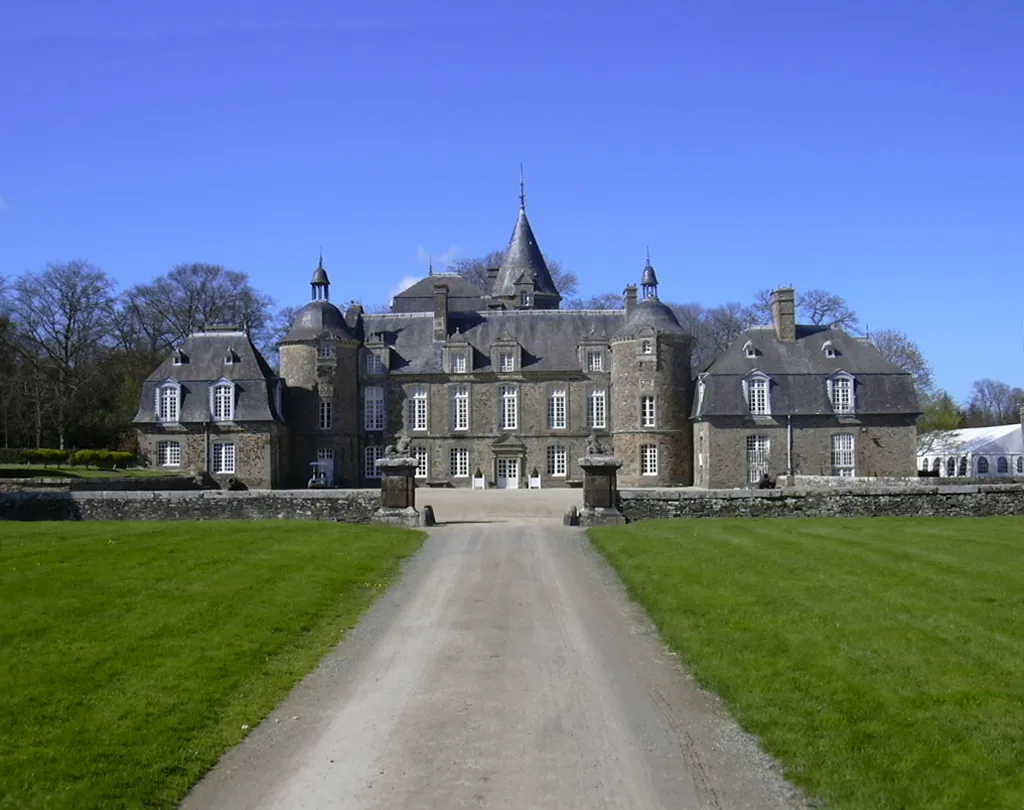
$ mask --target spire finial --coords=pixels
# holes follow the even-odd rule
[[[324,269],[323,266],[323,257],[322,246],[321,244],[319,251],[319,256],[318,269]]]
[[[520,207],[522,211],[525,211],[525,186],[523,165],[524,164],[520,163]]]
[[[433,276],[432,256],[428,256],[428,276]]]
[[[649,246],[648,244],[646,251],[646,255],[647,267],[651,266],[650,253]]]

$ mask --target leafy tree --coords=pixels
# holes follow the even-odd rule
[[[969,427],[1008,424],[1019,420],[1019,406],[1024,403],[1024,389],[1011,386],[1004,382],[986,378],[974,381],[967,406],[966,421]]]
[[[965,414],[948,392],[940,391],[924,405],[924,411],[918,422],[918,429],[920,433],[938,432],[955,430],[964,426]]]
[[[871,340],[883,357],[911,375],[918,396],[923,404],[930,400],[934,393],[934,375],[931,366],[925,358],[918,345],[904,333],[896,330],[888,329],[872,333]]]

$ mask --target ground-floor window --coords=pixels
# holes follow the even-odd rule
[[[317,451],[317,461],[334,461],[334,450],[331,448],[319,448]]]
[[[853,434],[832,434],[832,475],[852,477],[855,471],[854,438]]]
[[[650,444],[640,445],[640,459],[641,475],[653,476],[658,474],[658,449],[657,445]]]
[[[563,477],[567,476],[567,450],[565,446],[559,445],[556,445],[547,447],[547,472],[548,476]]]
[[[219,442],[213,444],[213,474],[233,474],[236,470],[236,455],[234,443],[223,443]]]
[[[1016,461],[1016,472],[1019,474],[1024,472],[1024,457],[1018,457]]]
[[[455,447],[450,449],[450,476],[460,478],[469,477],[469,448]]]
[[[977,465],[977,471],[979,475],[989,474],[989,460],[985,457],[979,457]]]
[[[1005,474],[1009,472],[1008,461],[1006,457],[1000,456],[997,460],[997,473],[1001,474]]]
[[[384,456],[384,447],[377,445],[373,446],[366,446],[364,449],[364,476],[369,479],[376,478],[380,478],[380,474],[376,461]]]
[[[752,483],[758,483],[769,470],[770,440],[768,436],[758,435],[747,436],[746,442],[748,475],[748,481]]]
[[[428,452],[426,448],[422,447],[412,448],[411,456],[417,460],[417,467],[415,473],[415,478],[427,478],[429,473],[428,458]]]
[[[181,465],[181,443],[178,441],[171,441],[159,441],[157,444],[157,458],[159,466],[177,467]]]

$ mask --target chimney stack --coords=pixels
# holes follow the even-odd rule
[[[1020,423],[1021,421],[1022,426],[1024,426],[1024,403],[1021,403],[1019,409]]]
[[[791,288],[782,288],[773,291],[771,300],[772,316],[777,336],[781,342],[795,342],[796,334],[795,291]]]
[[[630,316],[634,309],[637,303],[637,285],[631,284],[626,286],[623,293],[624,297],[626,319]]]
[[[484,292],[489,293],[493,290],[494,284],[501,268],[495,267],[486,269],[486,274],[488,289]]]
[[[433,288],[434,300],[433,340],[437,341],[446,341],[448,338],[448,289],[447,285],[441,284],[435,284]]]

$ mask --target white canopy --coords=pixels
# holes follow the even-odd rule
[[[955,455],[1015,455],[1024,454],[1024,427],[1019,423],[1007,425],[960,429],[949,431],[936,431],[920,435],[918,441],[918,456]]]

